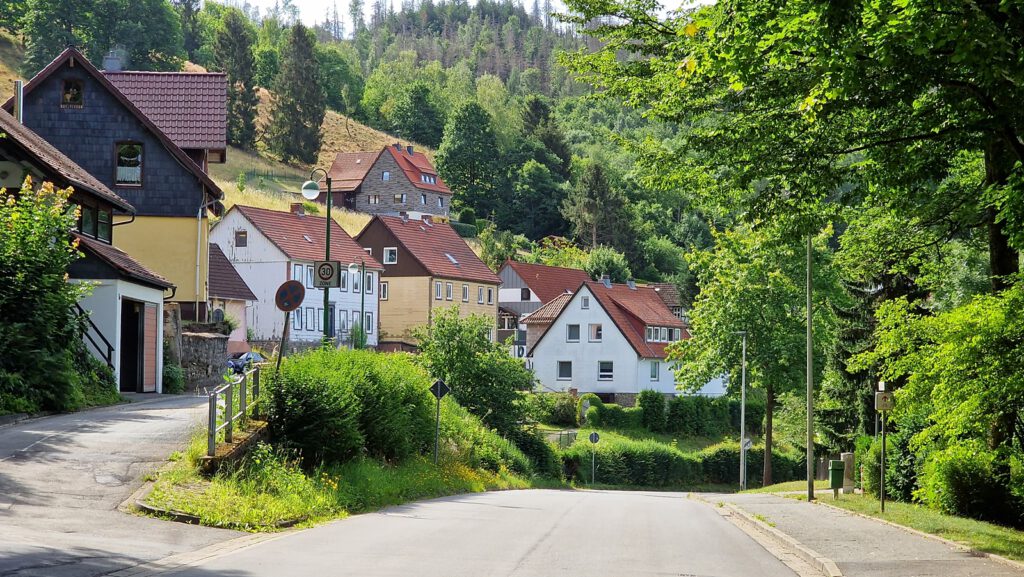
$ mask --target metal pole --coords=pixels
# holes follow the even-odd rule
[[[233,442],[234,393],[234,383],[229,383],[227,387],[226,396],[226,417],[225,442],[229,444]]]
[[[745,389],[746,381],[746,365],[747,335],[746,331],[742,331],[742,345],[741,386],[741,421],[740,426],[741,438],[740,443],[741,447],[740,472],[740,484],[741,490],[747,489],[746,458],[746,438],[745,413],[746,393]]]
[[[595,484],[596,480],[596,443],[592,449],[592,468],[591,485]]]
[[[286,311],[285,318],[285,325],[282,332],[281,343],[277,360],[275,374],[278,374],[280,369],[282,359],[285,353],[286,341],[286,337],[288,332],[290,319],[290,311]]]
[[[216,401],[218,396],[216,393],[208,397],[208,440],[207,455],[211,457],[215,456],[216,446],[217,420],[217,405]]]
[[[438,460],[439,438],[440,407],[441,398],[438,395],[437,400],[436,410],[435,429],[435,437],[434,450],[433,461],[436,466]]]
[[[326,178],[327,187],[326,202],[326,230],[325,261],[330,261],[332,199],[332,180],[329,174]],[[330,342],[329,307],[329,293],[330,287],[324,287],[323,304],[323,321],[324,327],[323,342],[323,346],[328,347]]]
[[[362,328],[363,335],[362,340],[363,340],[362,345],[365,349],[368,339],[368,333],[366,325],[365,304],[365,295],[368,287],[366,286],[365,263],[365,259],[361,258],[360,274],[361,278],[360,282],[362,286],[361,297],[361,314],[360,325]]]
[[[808,232],[806,242],[806,373],[807,389],[806,393],[807,413],[807,446],[806,450],[807,482],[807,497],[808,501],[814,500],[814,478],[815,466],[814,459],[813,406],[813,340],[812,317],[812,235]]]
[[[882,439],[881,458],[880,483],[881,512],[885,513],[885,457],[886,443],[885,420],[884,413],[881,416],[881,435]]]

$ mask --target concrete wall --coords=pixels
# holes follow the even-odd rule
[[[186,386],[191,388],[216,385],[221,382],[226,368],[226,363],[228,356],[227,347],[228,339],[226,335],[210,333],[186,333],[182,333],[182,365],[185,375]]]

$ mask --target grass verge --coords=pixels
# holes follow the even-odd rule
[[[719,438],[693,437],[686,437],[663,433],[656,433],[643,429],[619,429],[593,428],[584,426],[578,429],[578,439],[585,439],[593,432],[598,432],[602,440],[612,441],[617,439],[650,440],[671,446],[684,453],[694,453],[730,439],[726,437]]]
[[[740,493],[782,493],[804,491],[808,488],[806,480],[796,480],[747,490]],[[825,480],[816,480],[814,486],[816,491],[825,490],[829,489],[829,483]]]
[[[1024,561],[1024,532],[980,521],[947,515],[916,504],[887,501],[885,514],[881,513],[879,501],[874,497],[862,495],[844,495],[838,500],[827,500],[827,504],[894,523],[947,539],[980,551],[999,555],[1019,561]]]
[[[145,501],[153,507],[195,516],[205,525],[257,532],[276,530],[280,523],[298,520],[303,526],[416,500],[463,493],[492,490],[529,488],[535,484],[503,469],[497,473],[471,468],[459,462],[445,462],[436,466],[420,456],[394,465],[367,459],[358,459],[344,464],[324,467],[309,473],[303,471],[294,460],[265,446],[257,447],[237,470],[219,474],[210,479],[200,476],[197,465],[204,449],[204,437],[196,435],[185,453],[172,455],[174,465],[157,476],[153,489]]]

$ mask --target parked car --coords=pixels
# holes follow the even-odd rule
[[[246,352],[244,353],[235,353],[228,359],[227,363],[228,369],[237,374],[243,373],[254,364],[263,362],[267,359],[257,352]]]

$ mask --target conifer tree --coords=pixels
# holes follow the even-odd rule
[[[499,205],[493,193],[498,176],[497,172],[498,145],[490,115],[476,101],[470,101],[457,109],[448,120],[436,158],[439,173],[454,193],[454,198],[465,206],[473,207],[477,214],[490,218]]]
[[[284,161],[298,160],[307,163],[315,161],[322,142],[321,126],[326,112],[326,98],[318,77],[318,66],[314,50],[315,41],[310,31],[299,22],[291,28],[286,44],[282,49],[280,69],[274,82],[275,94],[269,130],[271,150],[281,156]]]
[[[251,149],[255,146],[256,131],[255,127],[258,99],[255,83],[255,63],[252,49],[255,39],[255,33],[251,25],[237,9],[228,9],[223,20],[223,27],[219,30],[215,43],[216,56],[219,67],[227,74],[228,142],[246,149]]]

